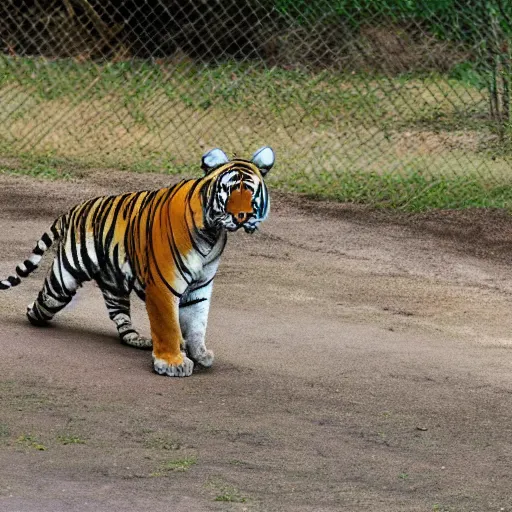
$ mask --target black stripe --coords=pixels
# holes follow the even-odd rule
[[[11,285],[12,286],[16,286],[20,284],[21,280],[19,277],[15,276],[9,276],[7,279],[7,280]]]
[[[144,290],[143,289],[139,289],[135,288],[135,292],[139,299],[145,302],[146,298],[146,295]]]
[[[59,234],[55,226],[56,225],[52,225],[51,230],[53,234],[55,239],[58,239],[59,238]]]
[[[26,266],[26,271],[21,270],[20,266],[16,266],[16,271],[17,275],[23,278],[27,277],[27,276],[37,268],[37,265],[33,264],[30,260],[26,260],[22,263]]]
[[[84,270],[81,268],[80,261],[78,257],[78,250],[76,242],[76,226],[74,220],[71,225],[71,228],[68,236],[70,240],[71,255],[73,263],[73,267],[77,269],[81,274]],[[66,257],[67,259],[67,254]]]
[[[147,203],[148,211],[146,215],[146,225],[145,230],[146,244],[143,243],[143,247],[145,251],[146,264],[149,270],[150,254],[155,261],[153,247],[153,227],[155,214],[158,208],[160,208],[162,202],[168,198],[176,188],[176,186],[169,189],[167,192],[157,199],[156,198],[157,191],[153,194],[150,202]],[[143,276],[139,273],[136,277],[142,281]],[[155,278],[151,275],[148,275],[148,282]],[[141,259],[135,253],[136,262]],[[141,209],[138,214],[141,215]],[[142,269],[138,268],[139,272]]]
[[[169,291],[174,295],[179,298],[183,295],[178,293],[166,280],[157,264],[153,248],[153,226],[156,209],[160,207],[160,216],[162,215],[161,208],[163,200],[171,201],[179,189],[181,189],[186,182],[187,181],[182,181],[167,191],[167,193],[155,203],[154,202],[151,209],[148,213],[146,230],[147,236],[146,249],[150,253],[159,277]],[[150,279],[154,279],[154,277],[149,275]],[[148,256],[148,262],[149,260],[149,254]]]
[[[71,263],[65,250],[62,250],[60,261],[61,261],[64,268],[76,281],[80,282],[89,279],[87,275],[79,269],[76,269]],[[76,247],[73,241],[70,245]],[[62,282],[64,278],[61,271]],[[72,254],[73,256],[73,251]]]
[[[28,277],[28,276],[30,272],[21,270],[20,266],[16,266],[16,270],[15,268],[16,273],[19,277],[24,278]]]
[[[47,304],[39,305],[40,310],[46,310],[51,316],[47,317],[47,319],[52,317],[66,306],[69,302],[69,301],[65,303],[57,306],[48,306]],[[44,311],[41,311],[41,314],[44,314]]]
[[[204,236],[200,229],[197,227],[191,205],[190,200],[195,191],[197,187],[201,184],[202,180],[196,180],[196,181],[188,192],[186,200],[189,214],[192,221],[192,229],[188,224],[187,217],[185,213],[185,221],[191,235],[191,241],[193,248],[203,257],[208,256],[202,252],[198,246],[195,237],[196,236],[200,238],[205,242],[211,246],[214,245],[208,237]],[[201,207],[204,203],[204,195],[202,192],[203,188],[200,188],[198,193],[200,198]],[[203,225],[204,223],[204,213],[203,215]]]
[[[10,287],[12,286],[8,286],[6,285],[1,282],[0,283],[0,290],[4,290],[12,288]]]
[[[114,237],[116,226],[121,208],[123,207],[126,199],[131,194],[125,194],[120,196],[114,210],[113,215],[109,228],[104,240],[104,245],[108,254],[110,246]]]
[[[91,215],[91,211],[95,206],[98,200],[96,199],[89,202],[86,213],[81,216],[82,220],[79,233],[80,237],[80,254],[82,261],[82,263],[85,268],[86,273],[93,279],[96,270],[93,266],[93,263],[89,255],[87,247],[87,241],[86,237],[87,233],[87,221]],[[94,225],[93,230],[94,232]]]
[[[183,278],[189,285],[192,281],[192,275],[185,265],[181,256],[181,254],[176,246],[175,240],[174,239],[172,230],[172,226],[170,226],[170,238],[168,234],[167,237],[175,265]]]
[[[139,197],[145,192],[147,193],[145,190],[144,192],[132,193],[132,197],[125,203],[123,213],[122,211],[123,219],[124,220],[130,218],[136,203]]]
[[[33,262],[29,260],[25,260],[24,263],[24,264],[26,267],[28,272],[30,273],[34,271],[37,267]]]
[[[50,294],[53,297],[59,300],[63,295],[64,291],[62,286],[61,284],[58,280],[56,276],[55,272],[51,271],[49,275],[49,285],[46,290],[46,292]],[[50,290],[50,284],[53,291],[52,293]]]
[[[37,244],[36,246],[32,252],[37,255],[42,256],[44,254],[45,250],[40,248]]]
[[[68,296],[72,293],[67,288],[64,282],[63,272],[65,265],[63,261],[63,257],[65,257],[65,253],[64,249],[61,244],[59,252],[57,259],[59,267],[60,283],[57,279],[54,272],[51,272],[52,276],[55,276],[55,280],[59,285],[60,289],[59,292],[62,291],[62,296]],[[54,290],[57,291],[57,289]]]
[[[170,216],[170,211],[172,204],[172,197],[167,204],[167,211],[168,215],[165,216],[166,223],[169,227],[169,233],[167,237],[171,251],[172,256],[176,266],[181,275],[188,285],[192,280],[192,275],[185,264],[175,241],[173,229],[173,220]],[[166,230],[163,229],[162,222],[163,217],[161,208],[160,213],[160,230],[163,234]],[[188,229],[189,233],[189,237],[193,244],[192,238],[190,234],[190,230]],[[186,212],[184,212],[185,218],[185,224],[186,222]],[[179,219],[175,220],[179,222]]]
[[[98,265],[101,269],[106,265],[108,258],[107,259],[106,248],[103,239],[103,235],[112,204],[116,196],[110,196],[104,199],[103,203],[99,206],[97,214],[97,224],[95,221],[94,230],[94,237],[95,247],[98,261]]]
[[[47,247],[49,247],[51,246],[53,242],[49,235],[46,233],[45,232],[41,238],[41,241],[44,242]]]
[[[82,263],[85,268],[86,273],[92,278],[94,277],[95,271],[93,267],[92,261],[90,257],[87,248],[86,231],[85,224],[80,231],[80,255]]]
[[[123,280],[124,282],[124,276],[122,276],[122,274],[121,267],[123,262],[120,261],[119,250],[119,244],[115,244],[113,251],[112,262],[111,262],[114,269],[116,273],[116,275],[119,279],[119,284],[121,287]]]
[[[31,312],[39,321],[46,321],[50,319],[51,319],[51,317],[44,315],[39,309],[39,305],[36,303],[32,309]]]
[[[197,287],[195,287],[190,290],[189,289],[189,293],[195,292],[200,289],[204,288],[213,282],[215,275],[213,277],[206,282]]]
[[[198,298],[200,299],[195,299],[184,303],[179,305],[180,308],[188,307],[201,302],[209,300],[206,298]]]
[[[127,335],[131,334],[135,334],[138,332],[134,329],[128,329],[125,331],[119,332],[119,335],[123,338]]]
[[[178,293],[167,281],[166,281],[161,272],[159,266],[155,264],[156,269],[159,276],[161,280],[167,288],[174,295],[180,299],[183,294]]]

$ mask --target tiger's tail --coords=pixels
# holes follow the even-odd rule
[[[5,279],[0,281],[0,290],[6,290],[18,285],[21,283],[21,278],[25,278],[35,270],[36,270],[44,254],[52,245],[56,240],[58,241],[61,237],[58,227],[61,220],[59,217],[52,225],[49,232],[44,233],[37,243],[29,258],[16,266],[16,275],[12,275]]]

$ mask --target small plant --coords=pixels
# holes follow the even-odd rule
[[[193,465],[197,464],[197,458],[194,456],[184,458],[166,461],[166,462],[162,464],[161,469],[150,474],[151,477],[159,477],[164,476],[168,473],[173,472],[185,472],[189,470]]]
[[[221,502],[245,503],[248,500],[244,497],[239,495],[240,494],[229,492],[230,491],[225,491],[225,492],[215,497],[214,501]]]
[[[401,480],[407,480],[409,477],[408,473],[404,472],[400,472],[402,473],[399,473],[398,478]]]
[[[448,508],[436,503],[436,504],[433,505],[432,512],[450,512],[449,508]]]
[[[213,501],[220,502],[243,503],[248,501],[247,497],[242,495],[239,490],[235,487],[225,483],[225,482],[220,479],[215,478],[208,480],[208,486],[214,489],[217,493]]]
[[[197,459],[195,456],[186,458],[168,461],[163,465],[164,469],[170,471],[178,471],[183,472],[188,470],[189,468],[197,463]]]
[[[44,445],[34,436],[30,434],[22,434],[17,438],[16,443],[20,445],[40,451],[44,451],[48,448]]]

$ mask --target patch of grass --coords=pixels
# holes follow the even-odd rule
[[[58,169],[42,165],[37,165],[30,167],[25,167],[14,169],[10,169],[0,166],[0,173],[5,174],[13,174],[24,175],[32,177],[47,179],[51,180],[60,179],[69,179],[73,176],[71,174],[64,172],[60,172]]]
[[[52,180],[61,179],[70,179],[74,175],[65,167],[70,165],[63,159],[45,155],[33,155],[27,154],[8,160],[0,161],[0,174],[10,174],[21,175]]]
[[[78,436],[73,434],[64,434],[57,436],[57,441],[61,444],[65,445],[78,444],[86,444],[86,441]]]
[[[208,479],[207,486],[215,490],[216,494],[213,501],[220,502],[245,503],[250,499],[246,496],[243,496],[239,490],[235,487],[226,483],[222,479],[217,477],[213,477]]]
[[[404,472],[400,472],[402,473],[399,473],[398,478],[401,480],[407,480],[409,477],[408,473]]]
[[[184,472],[188,471],[191,467],[197,464],[197,458],[193,456],[177,459],[169,460],[165,462],[161,465],[160,469],[150,474],[150,476],[154,477],[158,477],[165,476],[172,472]]]
[[[45,445],[40,442],[36,437],[30,434],[22,434],[16,439],[16,443],[21,446],[34,449],[40,451],[44,451],[47,449]]]
[[[193,465],[197,464],[197,458],[193,456],[191,457],[167,461],[163,466],[164,469],[170,471],[186,471]]]
[[[214,499],[214,501],[219,502],[226,502],[245,503],[248,499],[235,492],[233,492],[225,491],[224,493],[217,495]]]
[[[405,174],[356,171],[346,171],[338,173],[321,173],[312,177],[302,173],[281,181],[281,186],[291,191],[303,193],[311,197],[320,199],[327,198],[345,202],[359,203],[410,211],[420,211],[445,208],[460,209],[474,207],[506,209],[512,211],[512,179],[501,178],[490,184],[478,174],[468,174],[464,176],[437,175],[437,176],[410,171]]]
[[[433,505],[432,512],[450,512],[450,508],[449,508],[437,503]]]

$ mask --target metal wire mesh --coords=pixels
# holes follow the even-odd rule
[[[5,154],[50,155],[96,165],[181,170],[197,166],[201,152],[217,145],[232,154],[247,155],[265,143],[274,146],[280,162],[273,177],[275,186],[348,200],[405,205],[441,186],[459,187],[466,204],[472,204],[472,194],[494,194],[495,187],[507,187],[511,181],[510,153],[510,51],[512,7],[500,0],[355,0],[268,0],[218,1],[132,0],[121,4],[102,0],[7,0],[0,7],[0,150]]]

